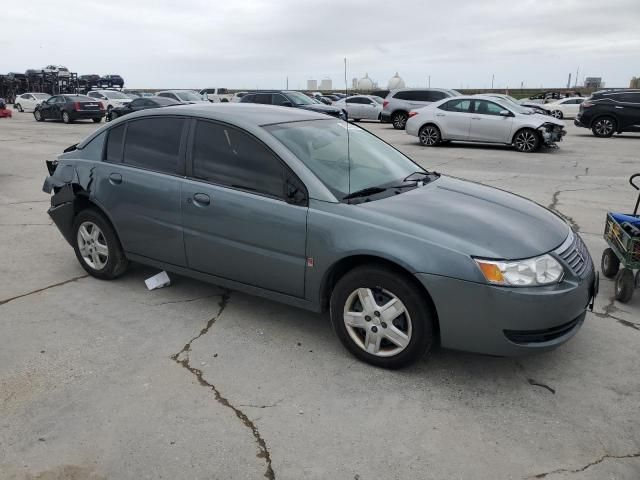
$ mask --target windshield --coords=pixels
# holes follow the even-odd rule
[[[322,103],[320,102],[316,102],[306,95],[299,92],[293,91],[286,91],[286,96],[291,100],[294,105],[308,105],[316,103]]]
[[[502,102],[504,107],[505,106],[511,110],[517,113],[527,115],[534,113],[530,108],[520,105],[515,99],[511,100],[510,97],[506,96],[493,97]]]
[[[106,91],[102,93],[108,98],[111,99],[129,99],[131,98],[121,92],[111,91]]]
[[[202,96],[190,91],[182,91],[178,92],[174,92],[181,100],[186,101],[198,102],[203,100]]]
[[[424,170],[401,153],[362,128],[337,120],[330,119],[288,123],[272,125],[265,128],[303,162],[327,187],[340,201],[349,193],[371,187],[383,187],[402,184],[404,179],[413,173]],[[349,134],[347,138],[347,127]]]

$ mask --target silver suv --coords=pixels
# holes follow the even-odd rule
[[[392,123],[395,129],[404,129],[409,116],[410,111],[426,106],[433,102],[441,100],[445,98],[461,95],[459,92],[449,89],[440,89],[436,88],[420,89],[403,88],[392,90],[385,99],[381,116],[382,123]]]

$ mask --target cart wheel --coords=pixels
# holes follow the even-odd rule
[[[622,268],[618,273],[616,277],[615,284],[615,299],[621,302],[625,303],[629,301],[632,297],[635,284],[635,281],[632,270],[626,268]]]
[[[614,252],[611,248],[607,248],[602,252],[601,266],[601,270],[603,275],[608,278],[612,278],[615,277],[619,270],[620,262],[618,258]]]

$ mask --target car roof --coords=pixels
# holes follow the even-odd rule
[[[396,88],[398,89],[393,89],[388,92],[393,93],[395,93],[394,94],[401,91],[435,91],[448,92],[452,90],[453,89],[439,88]],[[379,91],[383,91],[385,90],[381,90]]]

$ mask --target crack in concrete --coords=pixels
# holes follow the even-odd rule
[[[218,294],[212,294],[208,295],[192,298],[180,300],[168,301],[156,303],[145,303],[145,305],[150,306],[158,306],[170,304],[187,303],[195,301],[214,297],[220,295]]]
[[[50,203],[51,200],[49,199],[45,199],[47,200],[32,200],[26,201],[12,202],[4,204],[4,205],[8,206],[9,205],[16,205],[34,203]]]
[[[603,308],[603,312],[592,312],[596,317],[601,318],[609,318],[615,320],[624,326],[626,326],[640,331],[640,324],[626,320],[617,316],[612,314],[618,312],[629,313],[615,306],[615,298],[611,297],[608,304]]]
[[[4,223],[0,224],[0,226],[48,226],[53,225],[53,222],[49,223]]]
[[[548,390],[549,391],[554,395],[557,391],[553,388],[543,383],[538,382],[532,378],[528,378],[527,380],[530,385],[535,386],[541,387]]]
[[[275,474],[272,465],[271,455],[264,440],[257,427],[239,407],[235,406],[225,397],[221,393],[217,387],[205,379],[203,371],[190,365],[189,353],[191,350],[192,343],[207,333],[211,327],[223,313],[230,299],[230,292],[226,291],[222,296],[219,304],[220,308],[215,316],[213,316],[201,330],[198,335],[194,336],[179,352],[170,357],[174,361],[193,374],[196,378],[201,386],[211,389],[217,402],[233,411],[237,418],[242,422],[244,426],[250,429],[258,446],[259,452],[256,456],[266,461],[266,470],[263,476],[270,480],[275,480]]]
[[[547,477],[549,475],[560,473],[579,473],[583,472],[592,467],[599,464],[608,459],[615,459],[640,458],[640,452],[636,452],[638,453],[634,453],[623,455],[618,455],[606,454],[602,456],[594,461],[589,463],[582,467],[577,469],[565,469],[563,468],[527,477],[525,479],[539,479]]]
[[[237,406],[239,407],[244,407],[261,409],[272,408],[277,406],[285,399],[280,399],[275,402],[271,404],[262,405],[250,404],[241,404]]]
[[[564,192],[569,190],[558,190],[553,194],[551,203],[546,207],[555,213],[565,220],[572,227],[574,231],[578,232],[580,228],[577,222],[573,218],[569,216],[564,214],[557,209],[557,206],[559,202],[559,195]]]
[[[37,293],[56,287],[71,283],[89,276],[90,275],[86,274],[85,275],[74,277],[70,279],[51,285],[23,294],[12,297],[4,300],[0,300],[0,305],[3,305],[15,300]]]

